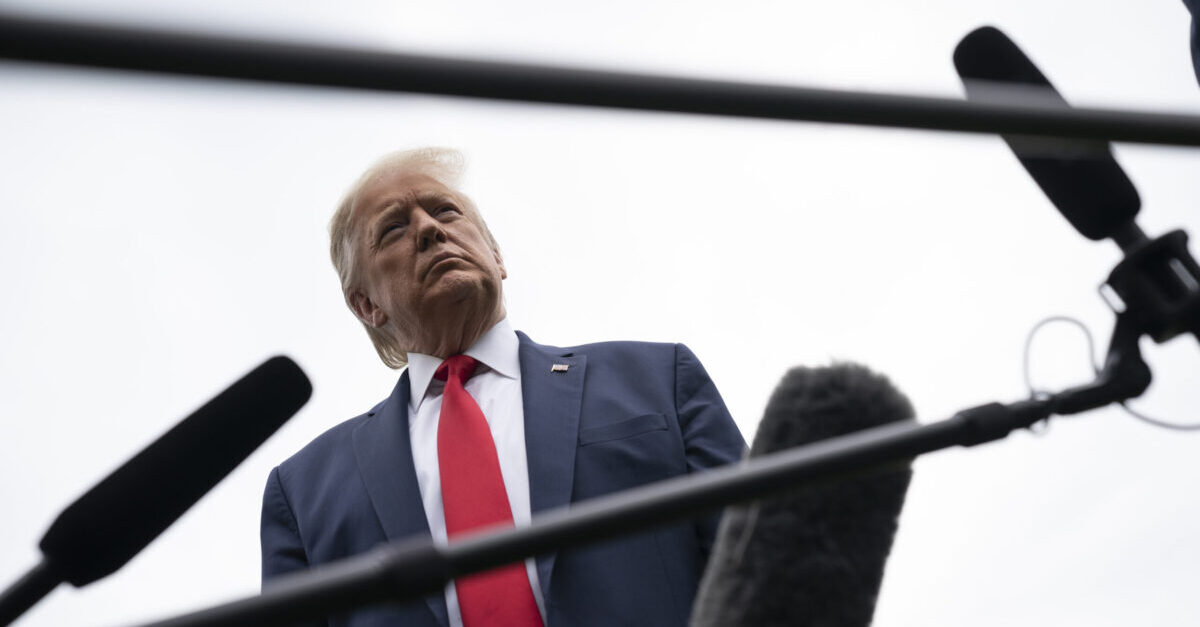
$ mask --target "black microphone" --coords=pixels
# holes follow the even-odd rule
[[[302,370],[288,357],[276,356],[263,363],[176,425],[66,508],[56,519],[41,540],[42,562],[0,596],[0,625],[7,625],[63,581],[82,587],[119,569],[184,513],[304,405],[311,396],[312,386]]]
[[[1186,233],[1178,229],[1151,240],[1134,222],[1141,203],[1131,181],[1113,157],[1108,142],[1069,140],[1054,141],[1018,136],[1003,136],[1022,164],[1066,219],[1084,236],[1094,240],[1112,238],[1126,255],[1105,281],[1120,302],[1109,302],[1120,318],[1125,320],[1123,334],[1149,334],[1158,344],[1188,332],[1200,340],[1200,266],[1188,250]],[[999,84],[1035,87],[1037,98],[1063,108],[1070,108],[1037,67],[1005,34],[987,25],[969,33],[956,47],[953,60],[970,98],[986,99],[1013,92],[996,92],[992,87]]]
[[[1131,181],[1115,160],[1109,143],[1104,141],[1050,140],[1014,135],[1001,135],[1023,166],[1066,219],[1084,236],[1096,241],[1112,237],[1134,220],[1140,208],[1140,198]],[[953,58],[956,69],[963,81],[969,99],[992,102],[1014,96],[1066,109],[1070,107],[1045,76],[1010,38],[994,27],[984,25],[963,38],[955,49]],[[1028,90],[1013,89],[1024,85]]]
[[[691,627],[830,626],[869,626],[911,474],[909,463],[881,470],[869,471],[841,480],[798,489],[789,495],[727,509],[693,609]],[[838,364],[821,368],[794,368],[785,375],[770,399],[749,454],[754,457],[898,421],[913,421],[912,404],[885,378],[857,364]]]

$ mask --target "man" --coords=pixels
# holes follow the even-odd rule
[[[423,149],[389,155],[368,170],[350,190],[331,221],[331,255],[348,305],[365,327],[384,363],[394,368],[408,366],[389,397],[364,414],[332,428],[270,473],[264,497],[262,529],[263,579],[362,553],[381,543],[421,534],[441,543],[463,531],[486,524],[528,524],[533,514],[612,492],[738,460],[746,445],[699,361],[682,345],[617,342],[562,348],[538,345],[508,325],[501,291],[506,272],[498,246],[470,199],[452,188],[462,159],[449,150]],[[449,584],[443,594],[405,605],[369,608],[329,620],[330,625],[460,627],[507,626],[684,625],[715,533],[714,517],[538,558]]]

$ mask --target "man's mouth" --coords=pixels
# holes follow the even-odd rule
[[[453,253],[446,252],[436,254],[426,269],[423,278],[428,278],[438,266],[448,261],[452,263],[456,261],[465,261],[462,257]]]

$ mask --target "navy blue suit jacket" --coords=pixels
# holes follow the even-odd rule
[[[531,504],[535,522],[540,512],[609,493],[739,460],[746,445],[703,366],[684,345],[616,342],[561,348],[538,345],[518,332]],[[388,398],[366,413],[332,428],[270,473],[262,505],[263,579],[362,553],[381,543],[429,533],[413,465],[408,424],[409,382],[405,373]],[[685,624],[715,534],[716,515],[591,546],[536,558],[549,627],[640,625],[659,627]],[[330,619],[329,624],[362,627],[446,627],[445,597],[439,593],[420,602],[371,608]],[[553,364],[568,364],[567,372],[551,372]]]

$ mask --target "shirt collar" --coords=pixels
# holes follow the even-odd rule
[[[464,352],[488,368],[507,378],[520,380],[519,356],[519,340],[506,318],[496,324]],[[433,380],[434,375],[443,360],[439,357],[412,352],[408,353],[408,370],[410,386],[410,408],[414,413],[418,410]]]

